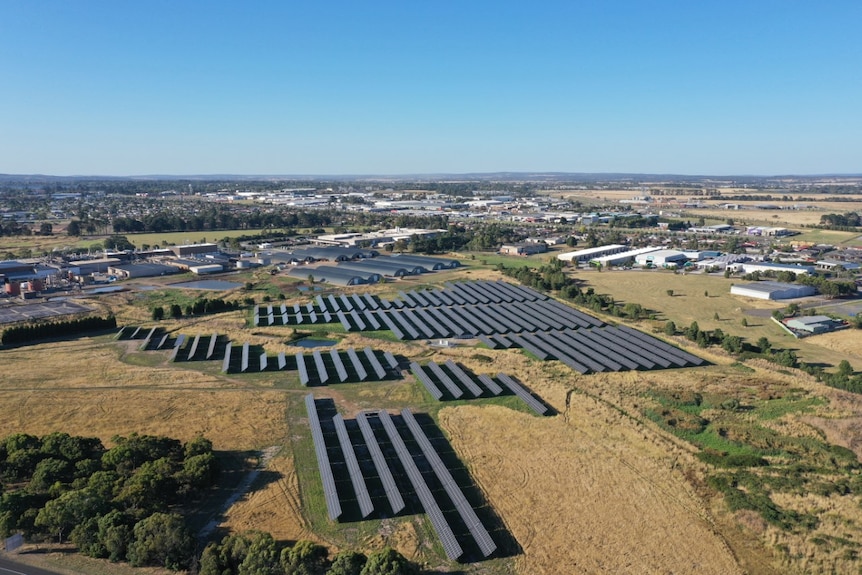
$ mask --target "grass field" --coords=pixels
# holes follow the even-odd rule
[[[539,418],[513,397],[439,403],[407,374],[404,380],[314,387],[315,396],[332,398],[345,418],[363,410],[412,408],[433,417],[519,550],[516,556],[470,565],[448,563],[424,514],[360,523],[333,524],[328,519],[302,399],[309,390],[300,386],[295,373],[222,374],[220,361],[167,363],[167,352],[139,352],[133,342],[119,342],[104,336],[0,350],[0,435],[16,432],[40,434],[59,430],[103,438],[132,432],[170,435],[185,440],[202,432],[218,450],[244,452],[273,448],[278,451],[248,494],[226,511],[221,530],[264,529],[283,542],[309,538],[336,549],[357,548],[369,551],[389,544],[431,570],[488,575],[565,573],[750,573],[754,574],[858,572],[862,564],[837,539],[862,543],[862,506],[857,494],[801,495],[776,490],[772,500],[782,508],[824,517],[814,532],[781,530],[746,510],[734,512],[706,484],[714,470],[695,457],[701,448],[750,453],[764,438],[782,445],[811,447],[797,456],[800,465],[815,465],[826,441],[862,452],[862,398],[815,384],[806,376],[756,360],[740,364],[720,352],[700,350],[681,340],[676,343],[710,360],[711,366],[687,369],[579,375],[555,361],[540,362],[517,350],[491,350],[462,345],[443,350],[378,334],[347,333],[333,323],[319,333],[337,340],[338,349],[371,347],[422,362],[453,359],[477,373],[507,372],[524,382],[558,414]],[[720,276],[678,275],[662,272],[578,272],[576,277],[599,292],[646,306],[659,312],[658,330],[669,317],[681,328],[696,320],[703,329],[719,328],[754,341],[764,334],[778,347],[793,344],[803,359],[815,356],[828,363],[860,352],[862,331],[796,341],[763,318],[742,315],[750,309],[769,309],[772,304],[729,296],[730,281]],[[298,351],[287,343],[291,327],[248,328],[246,310],[195,318],[163,321],[161,326],[175,333],[223,333],[233,340],[262,346],[270,353]],[[342,289],[346,293],[371,291],[386,295],[455,279],[496,279],[501,277],[478,257],[467,268],[381,285]],[[172,292],[126,293],[99,297],[102,307],[114,309],[122,322],[149,326],[149,308],[156,302],[180,297]],[[315,294],[297,292],[295,283],[250,272],[242,279],[256,283],[251,293],[257,300],[283,289],[286,304],[308,302]],[[663,405],[710,420],[712,427],[695,434],[678,433],[654,412]],[[675,407],[672,398],[696,392],[705,397],[704,408]],[[729,414],[714,406],[731,397],[746,408]],[[99,572],[76,566],[70,573]]]

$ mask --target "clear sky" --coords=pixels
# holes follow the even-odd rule
[[[0,173],[73,175],[216,174],[390,174],[511,171],[630,172],[712,175],[862,173],[862,2],[858,0],[534,0],[378,0],[183,1],[0,0]]]

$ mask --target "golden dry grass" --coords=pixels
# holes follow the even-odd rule
[[[573,401],[565,417],[538,418],[497,407],[450,407],[440,411],[440,421],[457,451],[468,461],[473,475],[524,550],[517,560],[518,573],[559,573],[562,565],[567,573],[742,573],[728,547],[714,530],[708,514],[680,474],[673,469],[673,461],[660,452],[636,430],[612,426],[620,420],[604,405],[580,396]]]

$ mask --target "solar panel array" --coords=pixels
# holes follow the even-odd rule
[[[502,395],[507,390],[521,399],[534,411],[541,416],[547,414],[550,410],[519,383],[506,374],[500,373],[496,376],[496,380],[484,374],[477,376],[468,369],[449,359],[441,366],[430,360],[424,367],[417,362],[410,363],[411,370],[417,379],[434,398],[441,401],[471,397],[475,398]]]
[[[353,421],[336,414],[321,422],[321,414],[311,394],[305,400],[328,512],[332,520],[350,520],[351,513],[363,519],[375,519],[397,514],[408,509],[405,499],[419,503],[428,517],[448,557],[453,561],[465,556],[465,545],[473,555],[478,550],[482,557],[489,557],[498,549],[496,544],[415,415],[405,408],[397,417],[385,411],[359,413]],[[342,474],[349,476],[349,482],[342,478]]]
[[[342,508],[338,495],[332,470],[313,395],[309,393],[305,398],[306,409],[308,414],[309,422],[320,474],[323,485],[324,493],[328,514],[331,520],[336,520],[342,515]]]

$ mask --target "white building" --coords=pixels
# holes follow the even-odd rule
[[[635,263],[641,266],[652,266],[661,268],[666,267],[676,267],[678,263],[686,262],[687,258],[683,252],[676,250],[659,250],[637,255],[635,258]]]
[[[803,274],[813,275],[815,271],[815,266],[806,266],[765,262],[751,263],[743,263],[741,266],[743,273],[751,273],[758,271],[762,273],[767,272],[773,272],[777,273],[785,271],[789,271],[798,275]]]
[[[662,248],[654,247],[646,247],[622,252],[601,257],[591,259],[590,263],[594,265],[600,265],[604,266],[613,265],[620,265],[628,263],[632,261],[639,255],[660,251]]]
[[[731,286],[730,294],[768,300],[777,300],[790,299],[814,295],[816,292],[815,288],[811,286],[787,283],[764,281],[743,284],[739,284]]]
[[[619,253],[627,250],[627,246],[616,244],[608,245],[562,253],[556,257],[562,261],[571,261],[575,262],[588,261],[594,258]]]

